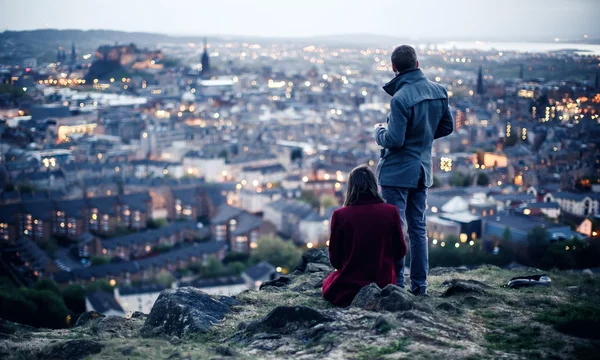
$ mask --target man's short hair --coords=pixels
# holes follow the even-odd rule
[[[397,71],[401,73],[410,70],[417,68],[417,56],[416,52],[414,48],[408,45],[402,45],[395,48],[391,56],[391,61]]]

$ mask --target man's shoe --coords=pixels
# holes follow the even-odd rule
[[[410,290],[411,293],[415,296],[425,297],[429,297],[429,295],[427,293],[426,289],[420,288],[416,290]]]

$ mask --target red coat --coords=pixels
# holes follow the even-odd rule
[[[335,305],[344,307],[350,305],[353,299],[362,287],[374,282],[381,288],[396,282],[394,262],[405,256],[407,250],[402,231],[398,209],[373,197],[359,199],[355,204],[338,209],[333,213],[331,221],[331,235],[329,245],[330,262],[336,270],[325,279],[322,287],[323,297]]]

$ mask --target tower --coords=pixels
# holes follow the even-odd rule
[[[76,57],[75,44],[73,41],[71,51],[71,62],[73,65],[76,61]]]
[[[477,80],[476,91],[478,95],[483,95],[485,92],[483,81],[483,79],[482,66],[480,66]]]
[[[519,77],[520,79],[524,79],[524,65],[522,64],[520,64],[520,70]]]
[[[207,38],[205,37],[203,41],[204,45],[203,47],[204,47],[203,53],[201,57],[202,73],[203,76],[205,76],[210,72],[210,68],[209,57],[207,49]]]

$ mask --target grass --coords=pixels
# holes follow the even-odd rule
[[[382,347],[361,345],[357,347],[358,355],[353,359],[358,360],[374,360],[381,359],[383,356],[400,352],[407,352],[407,348],[411,341],[405,338],[394,341],[389,345]]]

